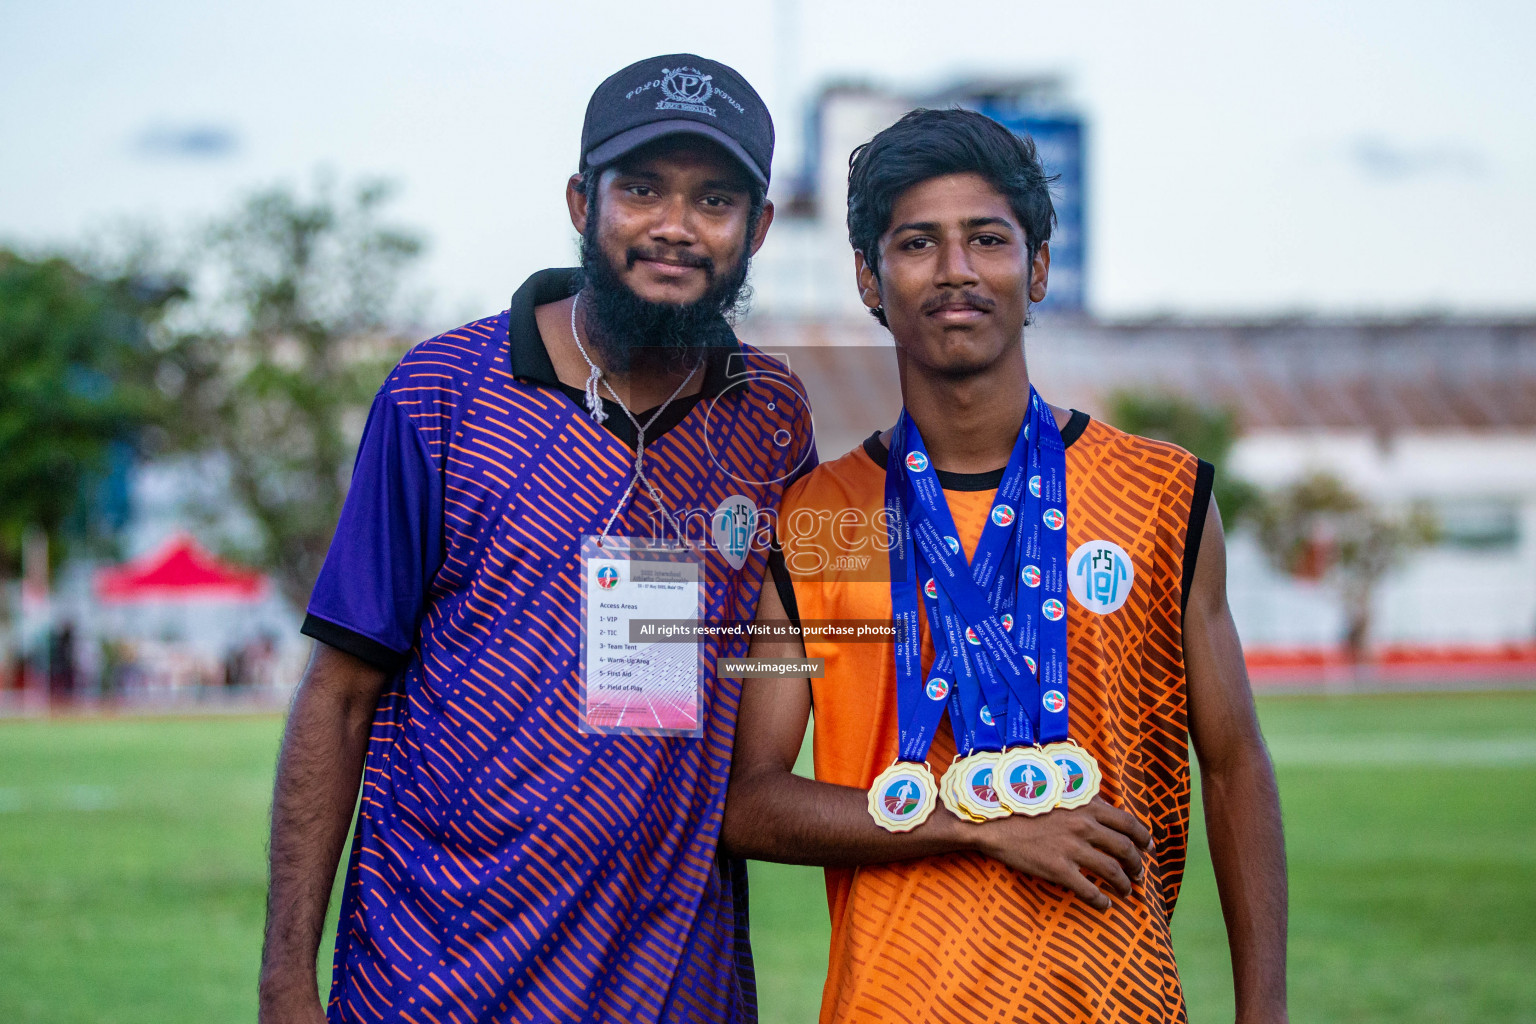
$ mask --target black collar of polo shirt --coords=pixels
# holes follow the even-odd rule
[[[584,409],[584,392],[559,381],[536,322],[535,307],[568,298],[581,289],[584,273],[578,268],[558,268],[535,272],[513,295],[510,303],[508,325],[510,369],[514,376],[542,386],[558,388],[575,398]],[[722,317],[716,317],[707,346],[705,372],[700,391],[688,399],[680,399],[677,404],[686,412],[697,400],[717,397],[732,384],[731,355],[741,354],[741,346],[729,324]],[[633,427],[617,404],[605,399],[604,406],[609,415],[605,425],[613,429],[615,419],[623,422],[630,432],[629,443],[633,444]],[[744,373],[745,366],[734,367],[736,373]],[[643,423],[646,417],[637,412]],[[671,419],[670,410],[664,420]]]

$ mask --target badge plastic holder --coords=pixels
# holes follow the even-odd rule
[[[702,737],[703,692],[708,676],[698,635],[668,638],[660,628],[655,640],[630,635],[630,621],[659,621],[681,627],[703,623],[705,608],[705,568],[701,555],[685,546],[666,546],[649,538],[587,535],[582,538],[581,567],[578,718],[580,731],[585,734]]]

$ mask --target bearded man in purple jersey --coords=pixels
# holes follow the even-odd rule
[[[588,104],[579,167],[564,196],[582,244],[582,267],[541,271],[521,285],[507,310],[416,345],[383,384],[369,417],[341,521],[309,606],[303,630],[317,641],[288,720],[275,783],[267,925],[259,996],[263,1024],[333,1021],[748,1021],[756,1019],[743,868],[717,852],[740,684],[713,671],[719,658],[745,656],[746,641],[701,639],[680,659],[595,641],[595,608],[680,607],[715,621],[753,616],[768,557],[738,529],[710,531],[683,556],[607,556],[690,514],[735,526],[776,509],[785,486],[816,463],[803,389],[786,368],[738,342],[728,324],[774,212],[766,199],[774,129],[760,98],[732,68],[690,54],[642,60],[605,80]],[[321,1003],[314,970],[327,902],[354,807],[358,806],[327,1005]],[[628,671],[649,656],[669,671]]]

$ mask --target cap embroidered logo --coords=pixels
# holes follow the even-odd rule
[[[657,102],[656,110],[682,110],[716,117],[716,110],[705,103],[713,95],[712,76],[705,74],[694,68],[682,67],[674,69],[663,69],[661,88],[665,98]]]

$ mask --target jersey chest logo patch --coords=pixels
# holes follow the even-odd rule
[[[727,498],[717,507],[711,522],[712,538],[717,549],[733,569],[739,570],[743,567],[749,552],[752,533],[756,526],[758,508],[753,500],[737,493]]]
[[[1118,610],[1125,604],[1135,584],[1135,568],[1132,559],[1122,547],[1109,540],[1090,540],[1079,546],[1068,561],[1068,583],[1071,594],[1082,607],[1099,614],[1109,614]]]

